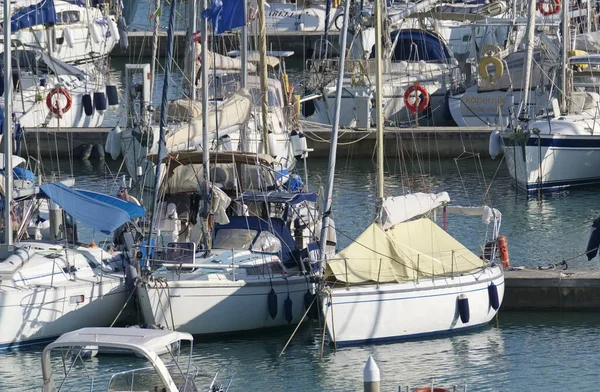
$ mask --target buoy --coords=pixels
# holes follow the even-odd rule
[[[289,294],[284,302],[284,309],[285,319],[289,325],[290,324],[292,323],[293,317],[292,306],[293,304]]]
[[[101,145],[103,144],[94,144],[92,147],[90,158],[103,160],[105,157],[104,150],[104,146]]]
[[[498,244],[499,254],[501,262],[504,268],[506,268],[510,267],[510,263],[509,256],[507,240],[505,236],[498,236],[498,240],[497,238]]]
[[[380,392],[380,371],[377,365],[371,355],[369,357],[363,371],[363,376],[364,392]]]
[[[500,152],[501,146],[501,138],[499,130],[495,130],[490,134],[489,145],[489,153],[492,159],[496,158]]]
[[[106,95],[102,92],[94,92],[94,98],[93,100],[95,109],[100,112],[106,110],[107,108],[107,104]]]
[[[100,43],[102,42],[102,38],[100,28],[100,26],[94,22],[91,22],[88,26],[89,31],[92,38],[95,43]]]
[[[111,157],[113,160],[117,160],[119,156],[121,153],[121,130],[119,126],[114,127],[109,133],[112,134],[110,147],[108,152],[110,153]]]
[[[268,295],[268,309],[270,317],[274,320],[276,318],[277,314],[277,295],[274,289],[272,287]]]
[[[128,31],[125,18],[122,16],[120,16],[117,22],[118,26],[118,30],[120,37],[119,43],[121,50],[122,53],[126,53],[128,48]]]
[[[467,324],[469,322],[470,318],[470,313],[468,299],[465,294],[460,294],[458,297],[458,309],[460,318],[463,324]]]
[[[74,39],[72,31],[67,27],[65,27],[65,29],[63,31],[63,39],[67,46],[72,49],[73,47],[74,49]]]
[[[82,104],[84,111],[84,113],[88,116],[92,116],[94,112],[94,108],[91,95],[87,93],[82,96]]]
[[[108,99],[108,104],[111,106],[117,106],[119,103],[117,87],[114,85],[107,85],[106,88],[106,95]]]
[[[490,304],[490,305],[494,310],[498,310],[498,309],[500,305],[497,287],[492,281],[491,283],[488,287],[488,293]]]
[[[107,134],[107,138],[105,142],[105,152],[110,153],[112,145],[112,139],[114,134],[111,129],[111,131]]]
[[[114,20],[110,17],[108,17],[107,20],[109,30],[114,41],[117,42],[120,40],[120,36],[119,31],[117,25]]]
[[[79,155],[80,159],[84,160],[88,160],[92,152],[93,145],[91,144],[82,144],[80,147],[80,153]]]
[[[276,135],[272,132],[268,132],[268,141],[269,151],[271,156],[275,157],[279,155],[279,151],[277,141]]]
[[[419,113],[426,109],[429,104],[430,96],[427,90],[422,86],[416,82],[406,90],[404,94],[404,99],[405,105],[411,114]],[[411,100],[413,92],[416,92],[416,95],[413,100]]]

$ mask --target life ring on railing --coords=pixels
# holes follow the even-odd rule
[[[47,106],[52,113],[56,115],[60,118],[62,118],[62,114],[68,112],[72,105],[72,97],[70,93],[67,89],[61,87],[59,88],[53,88],[46,98],[46,102]],[[64,107],[60,107],[59,102],[54,102],[53,99],[57,93],[65,97],[66,103]]]
[[[543,16],[548,16],[558,14],[561,10],[561,1],[559,0],[539,0],[538,3],[538,9]]]
[[[486,57],[480,62],[478,67],[479,73],[483,79],[488,79],[490,83],[495,83],[498,79],[502,77],[504,69],[502,61],[498,57],[489,56],[491,57]],[[496,72],[494,76],[490,75],[487,69],[488,65],[492,65],[492,63],[495,67]]]
[[[406,107],[408,108],[411,114],[413,114],[417,112],[421,112],[426,109],[429,104],[430,98],[429,94],[426,89],[419,84],[415,83],[407,89],[404,94],[404,99]],[[416,91],[417,94],[414,100],[415,101],[411,101],[411,94]]]

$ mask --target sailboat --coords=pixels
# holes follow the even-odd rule
[[[440,334],[477,327],[488,323],[496,313],[504,295],[504,280],[503,267],[496,261],[494,249],[490,255],[480,257],[470,251],[434,222],[435,210],[449,203],[448,193],[429,194],[415,193],[397,197],[384,197],[383,170],[383,126],[381,105],[377,105],[378,213],[373,223],[347,247],[332,257],[325,257],[325,247],[332,201],[341,91],[340,87],[336,101],[336,114],[332,134],[326,198],[323,217],[321,247],[324,276],[320,291],[327,331],[333,342],[338,345],[389,340]],[[486,221],[495,224],[490,245],[495,249],[501,214],[488,206],[478,210],[486,215]],[[376,11],[376,46],[381,47],[381,1],[375,3]],[[379,56],[376,60],[377,76],[376,103],[381,102],[382,62]],[[341,56],[338,82],[341,86],[344,58]],[[340,42],[345,43],[346,26]]]
[[[600,183],[600,176],[596,169],[600,162],[600,121],[597,117],[600,99],[596,76],[600,67],[600,55],[570,50],[569,6],[568,2],[563,5],[562,14],[562,44],[560,48],[560,66],[556,72],[560,81],[557,99],[552,89],[547,98],[548,105],[532,110],[530,89],[534,82],[531,76],[534,72],[533,57],[533,46],[535,22],[535,8],[530,6],[530,27],[527,60],[525,64],[524,95],[518,119],[513,119],[504,131],[492,134],[490,143],[498,149],[502,146],[506,159],[508,170],[516,186],[528,192],[557,191],[574,186]]]

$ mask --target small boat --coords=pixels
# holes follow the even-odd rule
[[[156,391],[173,392],[196,391],[200,390],[220,392],[228,391],[232,380],[222,383],[218,381],[219,371],[211,376],[199,374],[199,369],[192,363],[193,349],[193,337],[186,333],[153,329],[125,328],[82,328],[62,335],[55,341],[46,346],[42,353],[43,392],[53,392],[71,388],[90,391]],[[86,363],[86,356],[92,346],[101,352],[117,352],[121,354],[130,353],[144,359],[146,366],[134,369],[127,364],[125,370],[111,375],[107,386],[102,384],[105,374],[96,375]],[[63,366],[59,368],[53,363],[59,360],[52,355],[59,355]],[[78,373],[81,365],[85,370]],[[166,354],[160,355],[160,350]]]

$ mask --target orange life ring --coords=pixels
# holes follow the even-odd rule
[[[538,3],[538,9],[543,16],[548,16],[558,14],[561,10],[561,0],[539,0]]]
[[[422,112],[429,105],[430,97],[426,89],[417,83],[415,83],[406,90],[404,96],[405,105],[409,110],[411,114],[418,112]],[[414,101],[411,101],[411,94],[416,91],[421,94],[422,98],[417,94]]]
[[[71,108],[72,104],[72,97],[70,93],[67,89],[60,87],[62,88],[53,88],[46,98],[46,102],[47,106],[53,114],[57,115],[59,119],[62,118],[62,114],[66,113]],[[58,102],[53,102],[53,97],[58,94],[60,94],[64,96],[66,100],[65,106],[61,108]]]

